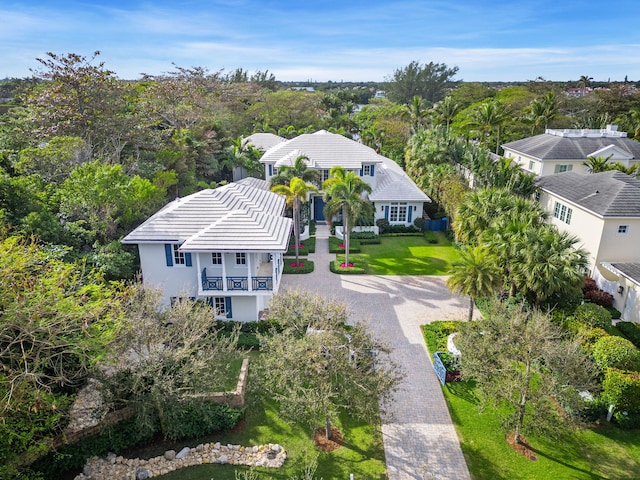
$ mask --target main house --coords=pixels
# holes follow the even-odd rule
[[[138,244],[144,286],[156,287],[161,291],[163,304],[168,306],[174,301],[184,297],[206,301],[215,308],[218,317],[244,321],[258,320],[261,311],[268,307],[272,295],[278,291],[283,270],[283,254],[287,251],[292,225],[291,219],[284,217],[285,198],[270,191],[266,181],[253,178],[246,179],[213,189],[207,189],[170,202],[122,240],[126,244]]]
[[[590,157],[610,157],[610,163],[622,163],[626,168],[640,162],[640,142],[627,138],[627,133],[618,131],[616,125],[609,125],[604,129],[583,129],[579,130],[569,129],[560,130],[548,129],[542,134],[508,143],[502,145],[505,157],[512,159],[524,170],[540,176],[545,176],[570,171],[581,173],[587,173],[587,168],[582,164]]]
[[[565,231],[579,238],[581,247],[588,252],[588,272],[596,281],[599,287],[614,295],[614,306],[623,314],[622,318],[629,321],[640,321],[640,180],[616,170],[592,174],[582,174],[572,171],[554,175],[544,176],[538,179],[540,205],[549,213],[550,222],[560,230]]]
[[[411,180],[397,163],[377,153],[369,147],[340,135],[322,130],[312,134],[304,134],[289,140],[278,142],[266,151],[260,160],[265,166],[265,178],[268,180],[278,173],[279,168],[292,166],[298,157],[303,156],[308,168],[315,169],[321,172],[321,181],[327,180],[333,167],[340,166],[347,170],[353,171],[371,186],[372,191],[367,198],[373,203],[375,214],[374,220],[385,219],[392,224],[411,225],[416,218],[423,216],[424,203],[432,200]],[[311,197],[312,206],[311,210],[312,220],[324,220],[324,197],[319,193]]]

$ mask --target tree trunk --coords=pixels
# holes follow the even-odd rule
[[[470,296],[469,299],[469,304],[468,321],[471,322],[473,318],[474,304],[474,298]]]
[[[329,414],[327,413],[325,416],[325,429],[326,437],[327,439],[331,439],[331,423]]]
[[[518,406],[518,415],[515,427],[515,431],[514,438],[515,442],[519,444],[522,443],[522,427],[523,427],[526,405],[528,398],[527,394],[531,379],[531,368],[530,363],[528,360],[526,363],[526,373],[525,377],[526,383],[521,392],[520,396],[520,400]]]
[[[295,266],[298,267],[299,265],[299,239],[300,235],[299,228],[299,210],[298,199],[294,199],[293,211],[294,221],[294,238],[295,246],[294,244],[296,261]]]
[[[346,205],[343,209],[343,230],[345,249],[345,268],[348,268],[349,264],[349,259],[350,239],[348,223],[347,213],[347,209]]]

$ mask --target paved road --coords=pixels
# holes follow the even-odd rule
[[[368,321],[376,334],[391,344],[394,358],[404,367],[407,375],[382,421],[382,431],[389,480],[425,479],[468,480],[470,476],[439,384],[423,341],[419,326],[437,320],[466,318],[468,301],[451,294],[446,287],[443,277],[352,275],[336,275],[330,272],[328,264],[335,257],[328,253],[328,228],[319,224],[316,234],[316,253],[309,257],[315,262],[315,273],[307,275],[284,275],[282,289],[300,289],[317,291],[326,297],[346,301],[355,319]]]

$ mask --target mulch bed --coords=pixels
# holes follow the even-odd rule
[[[521,443],[515,442],[514,434],[511,433],[507,435],[506,439],[511,448],[517,453],[533,461],[537,461],[537,457],[531,446],[527,442],[523,437]]]
[[[314,440],[316,447],[320,450],[326,452],[330,452],[335,450],[339,448],[343,445],[343,439],[342,435],[340,431],[337,427],[333,426],[330,428],[331,434],[331,439],[326,439],[325,428],[323,427],[319,428],[315,431]]]

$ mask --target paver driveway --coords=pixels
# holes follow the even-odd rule
[[[336,275],[330,272],[328,265],[333,256],[328,253],[328,228],[319,224],[316,234],[316,254],[309,256],[315,263],[315,273],[306,275],[284,275],[282,289],[301,289],[315,291],[327,297],[346,301],[355,319],[369,321],[373,331],[392,345],[394,359],[404,367],[407,375],[389,408],[390,415],[382,419],[382,429],[388,475],[389,480],[422,479],[437,479],[448,480],[471,479],[437,378],[431,364],[419,326],[431,321],[466,318],[468,301],[451,294],[445,286],[445,279],[441,277],[350,275]]]

